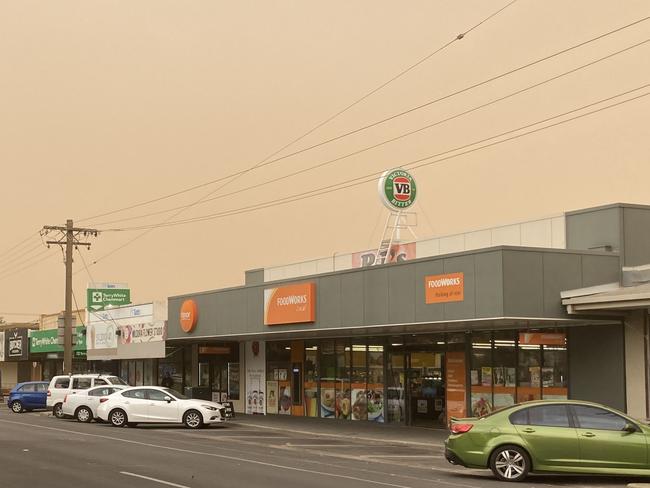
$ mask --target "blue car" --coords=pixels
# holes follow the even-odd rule
[[[41,381],[35,381],[33,382],[25,382],[17,384],[10,392],[7,403],[8,407],[15,413],[21,413],[24,411],[29,411],[35,409],[46,409],[47,393],[49,382]]]

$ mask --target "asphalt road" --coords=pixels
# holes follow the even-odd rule
[[[105,424],[81,424],[71,420],[58,420],[43,412],[15,414],[0,407],[0,485],[32,488],[117,487],[153,488],[169,486],[193,488],[247,487],[374,488],[380,487],[413,488],[435,487],[484,488],[514,486],[493,479],[488,471],[477,471],[449,465],[443,458],[441,445],[426,446],[373,441],[332,433],[326,436],[307,432],[302,428],[300,432],[263,428],[251,424],[244,419],[196,431],[174,426],[144,426],[117,429]],[[598,477],[532,476],[518,487],[620,487],[629,482],[645,480]]]

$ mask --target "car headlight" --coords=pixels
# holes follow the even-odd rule
[[[213,406],[205,405],[200,405],[204,408],[211,411],[216,411],[219,409]]]

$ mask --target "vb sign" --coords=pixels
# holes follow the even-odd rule
[[[384,171],[378,183],[378,190],[382,203],[391,210],[403,210],[413,205],[416,197],[416,184],[414,178],[406,171],[399,169]]]

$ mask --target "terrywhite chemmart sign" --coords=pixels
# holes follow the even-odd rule
[[[123,306],[131,303],[130,294],[130,290],[127,284],[121,283],[90,283],[87,292],[87,305],[89,310],[94,311],[98,311],[105,310],[106,308]]]

